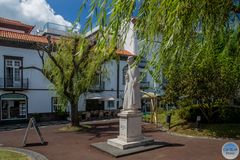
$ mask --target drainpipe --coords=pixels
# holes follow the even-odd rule
[[[120,68],[120,60],[121,59],[117,60],[117,109],[119,109],[119,89],[120,83],[119,85],[120,81],[119,78],[120,76],[120,72],[119,74]]]

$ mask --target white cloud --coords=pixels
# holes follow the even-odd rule
[[[47,0],[0,0],[0,17],[21,21],[27,24],[35,25],[39,27],[44,25],[45,23],[50,22],[59,24],[67,26],[71,26],[71,23],[65,20],[61,15],[57,15],[51,7],[46,1]]]

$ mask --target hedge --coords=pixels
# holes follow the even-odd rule
[[[190,122],[196,122],[196,120],[197,116],[201,116],[201,122],[205,122],[204,123],[208,122],[203,113],[203,111],[208,115],[211,123],[240,123],[240,108],[228,106],[216,106],[216,105],[209,108],[200,106],[201,105],[191,105],[193,106],[188,106],[181,109],[180,109],[178,113],[180,118],[181,118]]]

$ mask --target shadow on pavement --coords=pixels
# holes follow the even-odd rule
[[[167,147],[182,147],[186,145],[177,143],[172,143],[164,142],[156,141],[152,144],[148,144],[151,145],[160,145],[164,146],[160,148]]]
[[[44,144],[40,143],[29,143],[24,146],[25,147],[29,147],[42,146],[47,146],[48,144],[48,142],[44,142]]]

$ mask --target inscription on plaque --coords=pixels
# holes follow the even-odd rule
[[[127,134],[127,123],[126,119],[120,119],[120,136],[124,136],[124,138]]]

